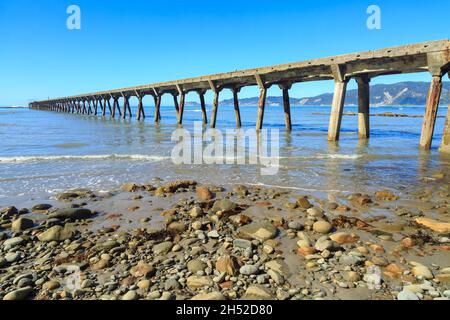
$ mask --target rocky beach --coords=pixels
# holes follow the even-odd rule
[[[221,186],[205,184],[191,180],[165,181],[156,177],[146,184],[126,183],[120,189],[98,192],[85,189],[68,190],[44,201],[33,200],[34,204],[28,208],[12,205],[0,209],[0,299],[7,300],[176,300],[279,300],[318,299],[450,300],[450,176],[448,172],[437,172],[420,187],[399,193],[383,188],[371,194],[334,192],[318,196],[284,188],[270,188],[241,184]]]

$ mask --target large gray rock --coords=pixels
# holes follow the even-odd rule
[[[74,234],[73,230],[56,225],[47,230],[39,235],[38,238],[39,240],[44,242],[59,241],[63,241],[72,238]]]
[[[26,287],[24,288],[18,289],[13,291],[9,293],[4,296],[3,300],[23,300],[27,298],[33,290],[33,288],[31,287]]]
[[[26,218],[20,218],[18,219],[13,221],[12,224],[11,229],[16,232],[18,232],[26,230],[32,228],[34,224],[33,220]]]
[[[92,217],[93,215],[91,211],[92,210],[81,208],[67,208],[65,209],[59,209],[49,215],[49,218],[66,219],[75,220],[84,219],[88,219]]]
[[[153,252],[155,255],[166,254],[172,249],[173,245],[173,243],[169,241],[165,242],[163,242],[154,246],[153,248]]]
[[[237,205],[235,203],[228,199],[226,199],[216,200],[212,208],[212,212],[216,213],[217,212],[219,211],[226,212],[234,211],[235,210]]]
[[[243,297],[243,300],[274,300],[275,298],[271,290],[261,285],[253,285],[249,286]]]
[[[243,226],[238,229],[238,233],[251,238],[256,239],[262,242],[274,238],[277,234],[277,229],[271,222],[267,221],[257,222],[253,223]]]

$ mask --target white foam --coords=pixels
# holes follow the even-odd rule
[[[147,161],[151,161],[155,162],[170,159],[170,157],[135,154],[112,154],[110,155],[59,155],[37,156],[20,156],[4,157],[0,157],[0,163],[24,163],[28,162],[51,161],[60,161],[83,160],[126,160]]]

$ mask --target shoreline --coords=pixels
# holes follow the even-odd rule
[[[383,189],[371,194],[337,194],[320,197],[296,190],[245,185],[205,186],[191,180],[168,182],[155,179],[149,184],[126,183],[120,191],[94,192],[84,188],[60,193],[57,200],[32,200],[37,204],[27,210],[13,207],[0,208],[0,299],[11,300],[33,299],[122,300],[149,299],[230,299],[280,299],[408,299],[415,300],[448,299],[450,295],[450,193],[447,172],[437,176],[437,186],[399,195]]]

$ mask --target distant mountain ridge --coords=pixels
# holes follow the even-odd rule
[[[371,105],[380,106],[425,106],[430,83],[426,82],[400,82],[393,84],[377,84],[371,86],[370,99]],[[333,93],[327,93],[312,97],[296,98],[290,97],[291,106],[327,106],[332,105]],[[358,92],[355,88],[354,90],[348,90],[346,96],[345,105],[352,106],[357,106]],[[449,100],[450,82],[443,82],[443,87],[441,97],[441,105],[449,104]],[[281,96],[270,96],[266,98],[266,106],[283,106],[283,101]],[[258,97],[238,99],[241,106],[254,106],[258,105]],[[221,105],[230,106],[234,105],[233,99],[227,99],[220,102]],[[188,105],[200,105],[195,102],[189,102]]]

